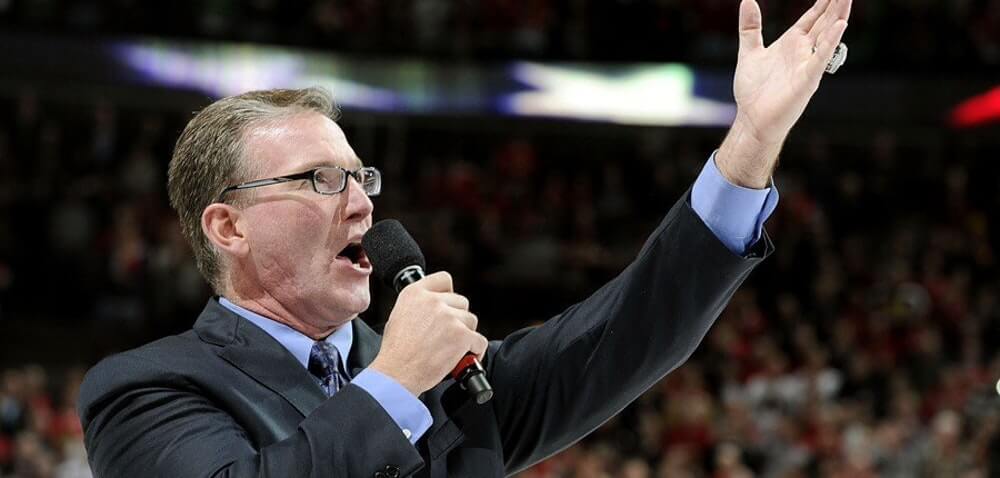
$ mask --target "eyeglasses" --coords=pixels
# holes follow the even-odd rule
[[[363,167],[352,172],[337,166],[330,166],[316,168],[305,172],[289,175],[251,181],[227,187],[219,195],[217,202],[223,202],[223,196],[229,191],[248,189],[299,180],[310,180],[315,191],[320,194],[329,195],[340,193],[346,189],[348,176],[352,177],[357,181],[368,196],[377,196],[381,190],[381,173],[376,167]]]

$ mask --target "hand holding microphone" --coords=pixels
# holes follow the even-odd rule
[[[400,294],[386,325],[381,350],[371,365],[374,369],[394,379],[416,395],[432,388],[448,375],[453,376],[481,405],[492,398],[492,390],[476,357],[482,358],[488,346],[487,338],[476,332],[478,320],[469,310],[469,299],[454,292],[451,276],[446,271],[424,276],[424,259],[419,247],[398,221],[386,220],[375,224],[362,240],[366,253],[374,266],[376,275]]]

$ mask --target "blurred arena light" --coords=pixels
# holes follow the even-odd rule
[[[509,94],[506,106],[507,111],[516,115],[542,116],[607,121],[623,124],[644,125],[727,125],[735,117],[735,104],[697,97],[694,93],[696,77],[692,69],[684,65],[674,64],[628,67],[621,72],[595,71],[570,66],[533,63],[517,63],[512,68],[514,76],[532,88],[527,91]]]
[[[334,91],[342,107],[368,111],[410,114],[491,114],[555,118],[652,126],[727,126],[736,114],[730,91],[718,85],[729,85],[710,74],[681,64],[629,64],[613,65],[515,62],[495,65],[437,64],[433,62],[346,57],[285,48],[227,44],[201,44],[160,41],[130,41],[116,44],[112,49],[117,60],[147,83],[171,88],[194,89],[217,98],[255,89],[320,85]]]
[[[950,121],[953,126],[964,128],[977,126],[1000,121],[1000,86],[999,86],[983,94],[964,101],[954,108],[951,114]]]

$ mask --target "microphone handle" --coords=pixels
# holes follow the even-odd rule
[[[493,389],[486,376],[485,371],[476,356],[468,352],[451,371],[450,376],[460,383],[461,387],[474,397],[478,404],[483,404],[492,399]],[[418,265],[412,265],[404,268],[396,274],[393,284],[397,294],[405,287],[423,278],[425,274],[422,267]]]

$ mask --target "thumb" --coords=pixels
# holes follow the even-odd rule
[[[763,48],[762,27],[762,17],[759,5],[755,0],[742,0],[740,5],[739,20],[739,55],[742,56],[759,49]]]

